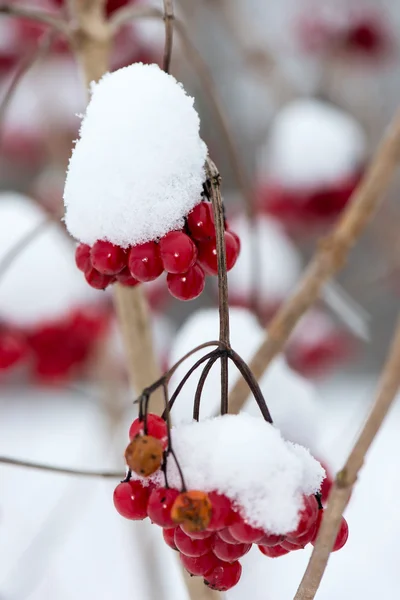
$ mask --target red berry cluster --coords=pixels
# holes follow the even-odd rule
[[[114,492],[114,504],[117,511],[125,518],[141,521],[147,517],[162,528],[164,540],[167,545],[178,552],[183,566],[191,575],[202,576],[206,585],[218,591],[227,591],[238,583],[243,568],[238,560],[250,551],[252,544],[256,544],[264,555],[273,558],[285,555],[291,551],[298,550],[315,541],[324,513],[315,496],[304,497],[304,504],[296,530],[285,535],[276,535],[251,525],[240,514],[240,508],[224,495],[214,491],[206,493],[198,490],[180,492],[175,489],[160,486],[148,481],[130,479],[119,483]],[[144,422],[137,419],[132,423],[129,434],[131,440],[150,437],[157,439],[165,450],[168,444],[167,425],[161,417],[149,413],[146,422],[146,429]],[[347,522],[343,519],[333,550],[339,550],[347,542],[348,530]]]
[[[105,289],[108,285],[117,282],[125,286],[134,286],[157,279],[165,270],[167,274],[167,287],[172,296],[180,300],[191,300],[199,296],[204,288],[206,275],[217,275],[218,269],[217,265],[216,236],[211,202],[201,201],[187,217],[185,231],[172,231],[158,241],[151,241],[125,249],[106,241],[99,240],[91,247],[83,243],[77,247],[75,257],[77,267],[83,272],[88,283],[96,289]],[[240,242],[238,236],[227,229],[224,233],[225,239],[227,269],[230,270],[234,265],[240,252]]]

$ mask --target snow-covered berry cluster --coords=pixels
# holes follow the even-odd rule
[[[225,416],[178,426],[169,432],[165,421],[157,415],[149,414],[143,420],[137,419],[132,423],[129,433],[130,441],[125,454],[130,475],[114,490],[114,504],[118,512],[126,518],[136,520],[148,518],[163,529],[163,537],[167,545],[178,552],[183,566],[191,575],[203,577],[206,585],[218,591],[227,591],[239,582],[242,570],[239,560],[251,550],[254,543],[265,556],[274,558],[302,548],[315,541],[323,516],[323,509],[315,493],[321,484],[323,470],[304,448],[285,442],[271,425],[260,419],[247,416]],[[348,534],[347,524],[344,518],[333,550],[338,550],[345,544]],[[174,445],[173,466],[168,459],[172,440]],[[272,448],[276,451],[272,456],[258,453]],[[250,465],[245,461],[253,454],[254,465]],[[207,447],[198,445],[201,439],[207,440]]]
[[[168,289],[172,296],[181,300],[191,300],[199,296],[204,288],[206,275],[217,275],[218,270],[216,244],[216,236],[211,201],[201,201],[188,215],[184,229],[169,232],[158,241],[150,241],[124,249],[110,242],[100,240],[94,243],[92,247],[86,244],[79,244],[75,251],[76,266],[83,272],[88,283],[96,289],[105,289],[108,285],[117,282],[123,285],[132,287],[138,284],[156,280],[164,271],[168,274],[166,280]],[[227,269],[230,270],[234,265],[240,252],[240,240],[234,232],[226,230],[224,234],[225,238]]]

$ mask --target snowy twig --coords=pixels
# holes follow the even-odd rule
[[[16,6],[13,4],[4,3],[0,5],[0,14],[22,18],[51,26],[54,29],[68,36],[68,24],[63,19],[52,13],[36,9],[29,8],[21,6]]]
[[[168,73],[170,72],[170,67],[172,52],[173,42],[174,20],[174,16],[172,0],[163,0],[164,6],[165,37],[164,51],[163,64],[163,70]]]
[[[307,568],[296,594],[294,600],[313,600],[318,590],[322,578],[339,529],[343,512],[348,502],[359,472],[363,465],[365,457],[381,426],[396,396],[400,383],[400,317],[389,354],[381,376],[376,399],[368,418],[349,456],[343,469],[338,473],[330,495],[317,540]]]
[[[250,362],[250,367],[256,378],[260,378],[276,355],[281,352],[296,324],[306,311],[318,298],[325,283],[343,267],[350,251],[367,226],[382,203],[384,193],[394,175],[400,156],[400,112],[398,112],[380,144],[370,165],[333,231],[328,237],[322,240],[317,251],[292,295],[286,300],[269,325],[267,335]],[[247,388],[242,380],[238,380],[231,393],[229,401],[230,411],[234,413],[239,412],[247,397]]]
[[[38,463],[31,461],[26,461],[9,457],[0,456],[0,464],[2,464],[24,468],[40,470],[63,475],[69,475],[87,477],[102,478],[123,479],[123,475],[121,472],[109,471],[103,471],[78,469],[58,467],[53,465]]]

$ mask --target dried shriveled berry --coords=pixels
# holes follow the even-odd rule
[[[125,452],[126,463],[130,469],[139,475],[147,477],[156,472],[161,467],[163,456],[163,446],[160,440],[148,435],[141,436],[136,436],[129,444]]]
[[[177,497],[172,507],[171,516],[175,523],[185,525],[185,530],[189,533],[192,531],[201,531],[206,530],[211,520],[212,506],[208,494],[202,491],[192,490],[193,491],[183,492]]]

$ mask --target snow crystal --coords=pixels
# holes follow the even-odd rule
[[[365,159],[366,139],[362,127],[353,117],[330,104],[314,99],[299,99],[284,107],[275,118],[266,146],[261,154],[260,171],[288,187],[325,185],[333,183],[354,173]]]
[[[137,63],[104,76],[92,89],[93,93],[81,126],[80,135],[70,160],[64,194],[67,228],[75,238],[91,245],[98,239],[105,239],[124,247],[155,239],[184,225],[183,217],[201,200],[202,184],[205,178],[204,166],[207,150],[199,135],[199,118],[193,106],[194,100],[187,96],[182,86],[171,76],[160,70],[158,66]]]
[[[263,420],[244,414],[238,415],[227,415],[179,426],[172,429],[172,444],[188,488],[206,491],[217,491],[224,494],[240,507],[241,514],[255,527],[260,527],[274,534],[284,534],[295,529],[298,523],[298,515],[303,506],[302,498],[303,494],[309,495],[317,492],[324,476],[324,470],[306,449],[284,440],[278,430]],[[181,490],[182,482],[172,458],[168,463],[168,483],[173,487]],[[159,473],[152,479],[164,486],[164,475]]]
[[[22,326],[36,325],[39,321],[62,317],[70,310],[99,299],[101,294],[89,288],[82,275],[77,269],[74,262],[74,249],[67,235],[57,223],[48,225],[16,258],[0,278],[0,318]],[[0,196],[0,261],[5,258],[9,250],[37,226],[46,220],[46,214],[27,197],[13,192],[2,192]]]
[[[256,283],[260,296],[260,300],[265,301],[272,306],[280,302],[294,286],[301,272],[301,260],[298,252],[279,224],[272,219],[264,216],[258,216],[254,234],[247,219],[243,215],[230,220],[230,227],[239,237],[241,241],[241,251],[234,269],[229,272],[229,286],[232,297],[248,300],[251,296],[252,274],[254,263],[254,249],[257,248],[258,257]]]
[[[311,383],[290,369],[283,357],[279,355],[271,364],[259,382],[274,422],[286,439],[299,443],[315,451],[318,447],[317,423],[318,413],[317,398],[315,390]],[[184,324],[178,332],[172,345],[170,357],[170,366],[177,361],[195,346],[207,341],[217,340],[218,336],[219,317],[216,308],[196,311]],[[240,308],[231,308],[230,314],[231,345],[245,361],[249,361],[264,338],[265,332],[259,325],[254,317],[248,310]],[[200,417],[205,418],[218,414],[220,399],[220,367],[217,361],[211,369],[203,389],[200,411]],[[201,366],[188,380],[175,403],[172,412],[172,419],[174,423],[191,421],[192,417],[194,396],[201,370]],[[196,352],[180,366],[171,379],[171,393],[189,369],[200,357],[207,353],[211,348]],[[255,416],[261,416],[258,406],[249,392],[249,398],[243,411]],[[231,389],[239,376],[236,366],[229,362],[229,385]]]

